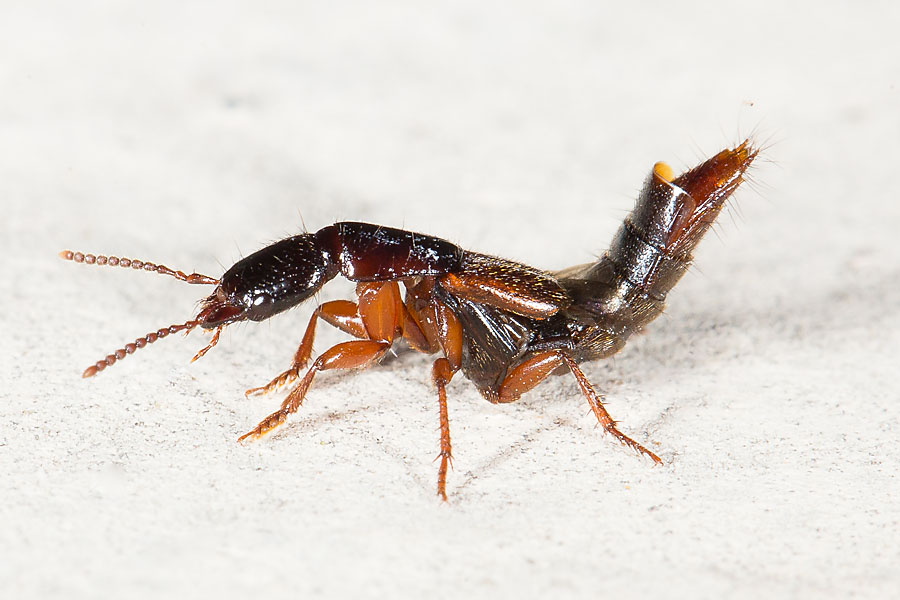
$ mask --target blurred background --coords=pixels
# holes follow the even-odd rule
[[[898,8],[894,3],[646,3],[618,6],[587,2],[5,2],[0,5],[0,240],[1,412],[0,592],[7,597],[298,594],[332,597],[525,597],[629,594],[674,597],[885,597],[900,592],[897,365],[900,259],[895,171],[900,120]],[[513,406],[492,407],[460,376],[450,388],[455,462],[445,507],[434,496],[437,416],[426,357],[405,355],[365,374],[322,378],[303,410],[278,434],[244,448],[233,441],[276,407],[280,397],[244,400],[242,390],[263,383],[288,365],[311,306],[256,326],[234,327],[202,362],[187,364],[204,339],[166,340],[87,382],[81,369],[144,332],[188,319],[205,290],[155,276],[66,264],[55,257],[61,249],[123,255],[217,276],[234,261],[274,240],[341,220],[362,220],[430,233],[471,248],[553,270],[591,260],[605,249],[654,162],[665,159],[679,172],[748,136],[764,149],[750,180],[698,251],[696,267],[671,295],[669,312],[614,360],[585,367],[623,428],[658,451],[668,464],[658,469],[614,444],[596,428],[572,380],[553,379]],[[349,297],[353,285],[335,282],[320,298]],[[342,337],[322,328],[319,350]]]

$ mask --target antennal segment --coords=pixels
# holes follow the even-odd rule
[[[178,324],[169,326],[150,333],[130,343],[110,354],[83,371],[82,378],[92,377],[107,367],[111,366],[128,355],[145,346],[169,335],[182,331],[188,333],[200,324],[200,319],[191,320],[179,325]],[[217,342],[219,331],[216,331],[215,341]]]
[[[66,250],[58,253],[62,259],[80,263],[103,266],[118,266],[126,268],[130,267],[137,270],[142,270],[171,276],[190,284],[200,284],[215,285],[219,283],[218,279],[197,273],[187,274],[181,271],[176,271],[165,266],[139,260],[113,256],[96,255]]]

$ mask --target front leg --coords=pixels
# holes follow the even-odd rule
[[[282,404],[280,409],[270,415],[260,422],[256,428],[240,437],[239,442],[247,438],[257,439],[273,430],[285,422],[290,414],[296,412],[301,405],[310,386],[316,374],[320,371],[336,369],[350,369],[366,367],[381,359],[390,347],[392,343],[367,340],[346,342],[336,345],[320,355],[301,381],[291,392]]]
[[[357,304],[347,300],[337,300],[324,303],[317,307],[310,319],[299,347],[289,368],[264,386],[249,389],[245,392],[246,396],[268,393],[296,379],[300,371],[307,366],[312,354],[316,330],[317,320],[321,319],[335,327],[359,339],[368,339],[367,333],[361,317],[359,316]]]
[[[239,441],[249,438],[259,438],[284,423],[290,414],[296,412],[301,405],[317,372],[326,370],[363,368],[380,361],[402,331],[401,324],[404,307],[397,282],[384,283],[366,283],[358,285],[360,300],[357,306],[361,328],[355,332],[368,339],[337,344],[320,355],[297,386],[291,391],[278,410],[267,417],[251,431],[240,437]],[[350,302],[337,305],[346,313]],[[351,327],[355,330],[357,321],[350,319]],[[309,351],[313,342],[310,338]]]

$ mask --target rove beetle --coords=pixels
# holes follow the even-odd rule
[[[666,296],[690,266],[693,252],[759,153],[748,139],[735,148],[725,150],[677,177],[666,163],[656,163],[634,207],[614,237],[608,250],[598,261],[550,273],[523,264],[462,249],[449,241],[413,232],[361,222],[341,222],[279,241],[240,260],[218,279],[195,273],[189,275],[150,262],[64,251],[59,256],[73,262],[134,268],[172,276],[187,283],[215,285],[194,319],[147,334],[87,368],[82,377],[90,377],[146,345],[173,333],[201,328],[215,331],[210,343],[196,354],[194,361],[215,346],[224,327],[238,321],[262,321],[304,302],[339,273],[357,284],[358,301],[335,300],[316,307],[290,367],[264,386],[247,390],[247,395],[267,393],[298,379],[310,361],[318,318],[356,338],[336,345],[319,355],[287,396],[280,408],[238,439],[259,438],[281,425],[299,408],[319,371],[367,367],[380,361],[399,339],[416,351],[441,355],[433,363],[432,380],[437,389],[440,420],[440,459],[437,494],[446,501],[446,476],[452,459],[446,385],[460,369],[490,403],[511,403],[554,373],[571,372],[603,429],[621,442],[661,464],[657,455],[620,431],[602,403],[602,399],[578,366],[580,362],[609,357],[622,349],[628,338],[662,313]]]

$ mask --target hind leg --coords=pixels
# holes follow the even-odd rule
[[[576,362],[567,352],[560,350],[553,350],[537,354],[512,369],[502,383],[498,395],[498,402],[511,402],[516,400],[524,393],[535,387],[557,369],[564,366],[571,371],[588,402],[593,413],[604,430],[623,444],[651,458],[657,463],[662,463],[661,459],[654,453],[619,430],[616,424],[602,403],[602,397],[593,387]]]

